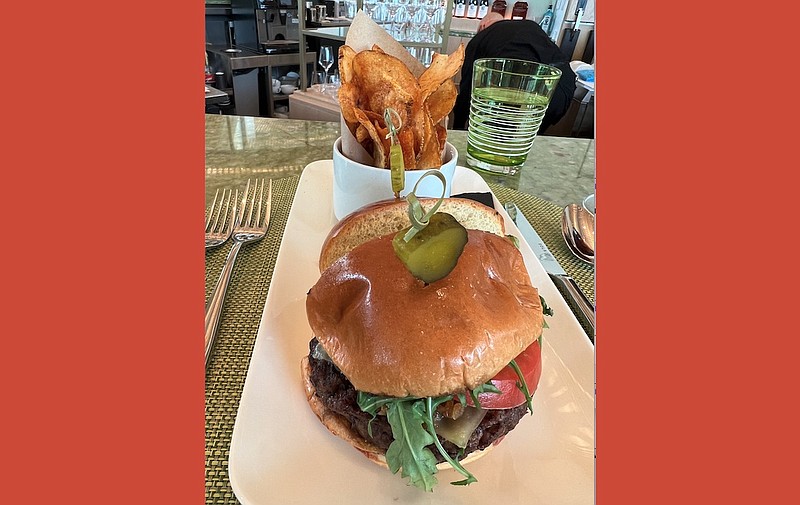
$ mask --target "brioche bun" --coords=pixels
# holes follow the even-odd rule
[[[468,241],[455,267],[447,277],[427,285],[412,275],[394,253],[391,234],[361,244],[328,267],[308,293],[306,304],[308,320],[313,332],[334,363],[357,390],[379,395],[425,397],[459,393],[487,382],[540,336],[543,324],[542,306],[537,289],[532,286],[521,254],[508,239],[494,234],[468,229]]]
[[[356,449],[370,461],[384,468],[388,468],[384,451],[362,437],[352,429],[346,419],[338,414],[326,408],[322,401],[317,397],[315,388],[310,377],[311,373],[309,363],[309,359],[306,355],[301,361],[301,371],[308,404],[318,419],[328,430],[332,434],[348,443]],[[492,450],[503,439],[499,439],[492,444],[482,450],[472,452],[459,462],[463,465],[468,464],[482,457]],[[443,470],[452,468],[448,462],[437,463],[437,470]]]
[[[384,235],[397,232],[411,225],[408,215],[408,200],[389,199],[369,204],[346,216],[333,227],[326,238],[321,250],[319,265],[320,273],[326,269],[339,258],[360,244]],[[505,236],[505,226],[502,216],[495,209],[466,198],[445,198],[437,211],[450,214],[467,229],[483,230],[501,236]],[[420,202],[425,209],[431,208],[437,200],[436,198],[419,198]]]
[[[512,430],[527,411],[524,401],[507,391],[509,382],[520,390],[520,379],[534,392],[540,376],[540,354],[529,350],[542,333],[544,311],[537,289],[532,286],[521,253],[505,235],[504,221],[494,209],[467,199],[446,199],[438,210],[454,216],[467,230],[467,242],[453,269],[444,277],[428,284],[414,277],[395,253],[392,240],[397,232],[409,226],[408,202],[393,200],[368,205],[345,217],[330,232],[320,252],[320,278],[307,294],[306,307],[308,321],[314,336],[309,343],[309,354],[300,362],[307,401],[314,414],[331,433],[350,444],[371,461],[388,469],[386,454],[390,454],[393,468],[411,463],[391,449],[396,441],[398,407],[372,417],[363,407],[361,393],[412,400],[415,409],[421,405],[416,398],[437,397],[454,404],[461,395],[491,381],[498,390],[484,395],[499,394],[492,405],[479,394],[486,409],[477,426],[462,424],[463,433],[472,429],[466,439],[435,433],[442,443],[425,447],[436,453],[437,469],[451,468],[447,454],[464,465],[485,455]],[[436,415],[459,417],[444,403]],[[424,208],[430,208],[435,199],[422,199]],[[516,376],[507,364],[517,361]],[[461,468],[461,474],[475,478]]]

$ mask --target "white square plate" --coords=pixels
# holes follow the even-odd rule
[[[318,256],[322,244],[335,220],[332,210],[332,161],[326,160],[311,163],[303,171],[290,212],[253,351],[233,431],[229,462],[230,481],[237,497],[243,504],[313,504],[326,502],[348,504],[386,504],[413,503],[440,504],[493,503],[529,505],[590,504],[594,502],[594,349],[581,327],[517,229],[495,198],[495,206],[505,218],[507,232],[520,238],[520,246],[533,283],[556,314],[545,319],[550,327],[544,331],[543,372],[533,403],[534,416],[527,415],[490,454],[468,466],[479,481],[467,487],[448,485],[462,476],[450,468],[437,473],[439,483],[432,494],[407,485],[407,481],[370,462],[348,444],[330,434],[307,406],[299,366],[312,336],[305,314],[306,292],[319,279]],[[490,191],[480,175],[458,166],[453,183],[453,194]]]

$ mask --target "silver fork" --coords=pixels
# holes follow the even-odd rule
[[[272,188],[272,182],[270,178],[265,202],[264,196],[265,182],[256,180],[251,195],[249,179],[242,199],[232,233],[233,245],[227,257],[218,281],[206,306],[205,321],[205,367],[209,365],[226,293],[237,255],[242,245],[260,240],[264,237],[270,223]]]
[[[216,247],[224,243],[229,237],[233,227],[233,223],[236,212],[236,203],[238,199],[238,188],[234,197],[233,190],[227,189],[222,189],[222,198],[218,200],[220,189],[217,190],[206,220],[205,229],[205,248],[208,249]]]

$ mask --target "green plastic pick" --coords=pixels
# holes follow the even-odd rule
[[[390,164],[392,190],[395,194],[395,198],[399,198],[399,194],[404,188],[405,179],[404,174],[405,169],[402,148],[397,137],[398,131],[402,126],[402,121],[397,111],[391,108],[387,108],[384,112],[384,118],[387,125],[388,131],[386,138],[391,140],[390,154],[389,158]],[[397,118],[398,126],[395,126],[392,115]]]
[[[437,169],[432,169],[425,172],[416,183],[412,191],[406,197],[408,201],[409,205],[408,215],[412,226],[406,233],[403,238],[404,242],[409,242],[416,234],[427,226],[432,215],[437,211],[444,199],[446,190],[446,177]],[[424,178],[431,175],[436,177],[442,182],[442,194],[434,205],[426,213],[415,194],[418,186]]]
[[[399,144],[392,144],[390,148],[390,165],[392,190],[397,198],[399,194],[404,188],[404,163],[402,149]]]

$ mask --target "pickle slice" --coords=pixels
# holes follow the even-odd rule
[[[410,241],[406,242],[404,236],[410,227],[400,231],[394,237],[392,242],[395,253],[413,275],[424,282],[429,284],[445,277],[454,269],[461,254],[467,242],[467,231],[452,215],[445,213],[435,213],[430,217],[429,224],[415,235]]]

